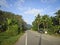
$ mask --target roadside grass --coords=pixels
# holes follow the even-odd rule
[[[8,36],[4,35],[4,37],[1,33],[0,36],[0,45],[12,45],[17,41],[20,36],[24,34],[25,33],[20,33],[19,35],[13,36]],[[3,32],[3,34],[4,34],[4,33]]]
[[[53,32],[49,32],[45,35],[51,35],[51,36],[60,38],[60,34],[52,33]],[[31,31],[35,31],[37,32],[39,31],[33,30]],[[44,32],[43,34],[45,34]]]
[[[55,37],[59,37],[60,39],[60,34],[56,33],[53,33],[53,30],[52,32],[48,32],[47,34]]]
[[[50,36],[59,37],[60,39],[60,34],[53,34]]]

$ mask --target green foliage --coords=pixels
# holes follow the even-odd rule
[[[10,36],[6,37],[8,36],[1,36],[0,39],[0,45],[12,45],[19,39],[17,38],[21,38],[19,37],[24,33],[22,33],[16,36],[8,37]]]
[[[43,30],[47,30],[49,34],[53,34],[57,33],[58,30],[60,30],[60,10],[58,10],[55,14],[57,15],[53,17],[49,17],[48,15],[39,16],[41,15],[39,13],[33,22],[32,24],[32,26],[33,24],[32,29],[38,31],[38,27],[40,31],[41,27]]]
[[[38,26],[35,24],[34,23],[32,29],[36,31],[38,30]]]
[[[33,25],[32,29],[34,30],[38,30],[38,25],[42,24],[41,23],[41,19],[40,21],[41,18],[39,14],[38,15],[35,20],[32,24]]]
[[[12,42],[16,41],[17,37],[16,36],[21,33],[25,32],[27,28],[26,25],[27,25],[25,21],[23,20],[21,15],[17,15],[10,12],[8,12],[0,10],[0,45],[11,45],[10,42],[12,43]]]
[[[2,10],[0,10],[0,32],[4,32],[5,31],[11,32],[11,31],[14,32],[15,30],[17,30],[16,32],[20,33],[19,32],[22,32],[26,30],[26,26],[27,24],[25,23],[25,21],[22,19],[22,16],[19,15],[16,15],[10,12],[2,11]],[[14,27],[16,25],[16,27]],[[18,30],[18,29],[20,29]],[[21,30],[19,31],[19,30]],[[16,29],[15,29],[16,28]]]
[[[16,35],[17,35],[18,31],[18,25],[11,25],[13,26],[9,26],[9,30],[6,31],[7,34],[8,32],[8,34],[13,36]]]

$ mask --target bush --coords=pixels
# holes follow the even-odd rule
[[[20,36],[21,35],[16,35],[18,36],[14,36],[9,38],[2,41],[0,45],[12,45],[17,41]]]
[[[6,32],[3,33],[0,33],[0,45],[13,45],[23,33],[18,34],[20,35],[13,36],[9,36],[9,33],[8,36]]]
[[[11,25],[13,26],[9,26],[9,28],[6,32],[8,35],[13,36],[18,34],[18,25]]]

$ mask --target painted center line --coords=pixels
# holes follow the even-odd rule
[[[27,32],[26,35],[25,45],[27,45]]]

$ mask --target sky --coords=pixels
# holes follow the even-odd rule
[[[29,23],[27,24],[32,24],[32,23],[37,15],[38,15],[38,12],[42,17],[44,14],[48,14],[50,16],[54,16],[54,13],[58,10],[60,9],[60,0],[0,0],[0,10],[11,12],[19,15],[23,15],[22,16],[25,22]]]

